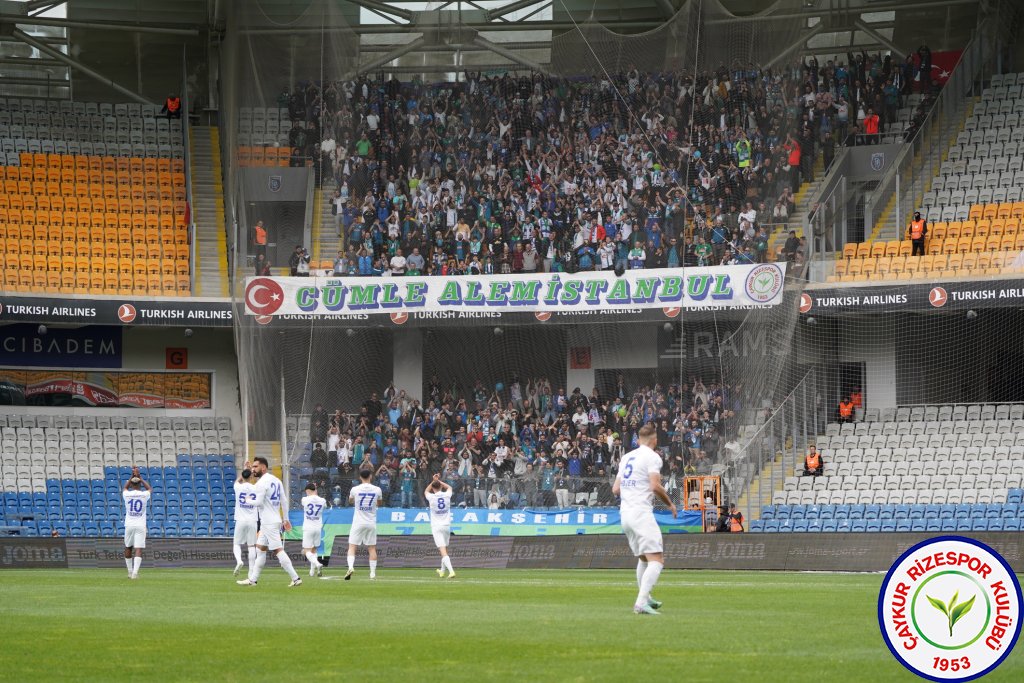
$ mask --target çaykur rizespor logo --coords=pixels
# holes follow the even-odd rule
[[[784,277],[781,269],[776,264],[764,264],[754,268],[748,273],[745,283],[745,291],[751,299],[760,303],[766,303],[772,300],[782,291],[784,284]]]
[[[989,547],[971,539],[947,536],[927,540],[913,547],[897,560],[884,581],[879,595],[878,618],[883,637],[895,657],[909,670],[931,680],[969,680],[984,674],[999,665],[1013,647],[1020,632],[1021,591],[1016,576],[1005,560]]]

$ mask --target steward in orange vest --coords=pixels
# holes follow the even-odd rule
[[[819,452],[818,453],[813,445],[810,448],[810,452],[805,456],[805,460],[803,476],[819,476],[822,474],[823,466],[823,460]]]
[[[848,396],[841,400],[838,407],[839,421],[841,422],[852,422],[855,408],[853,403]]]
[[[862,393],[859,388],[855,388],[850,397],[850,401],[853,403],[855,411],[863,407],[863,400]]]
[[[925,240],[927,233],[927,222],[921,216],[920,212],[915,212],[914,219],[908,228],[908,235],[912,242],[912,256],[918,255],[925,256]]]
[[[743,515],[737,509],[735,503],[730,506],[730,512],[729,516],[730,522],[730,533],[740,533],[745,531],[743,524]]]

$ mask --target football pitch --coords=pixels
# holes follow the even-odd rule
[[[665,603],[660,617],[634,616],[635,579],[633,571],[460,570],[454,579],[442,580],[431,570],[392,570],[383,566],[372,583],[364,566],[346,583],[337,568],[325,570],[325,580],[310,579],[300,570],[305,585],[288,589],[286,575],[270,560],[258,588],[237,587],[230,571],[142,570],[138,581],[129,581],[124,570],[72,570],[6,571],[0,574],[0,618],[3,654],[0,681],[119,681],[403,681],[731,681],[921,681],[898,664],[881,640],[875,612],[881,575],[665,570],[654,596]],[[1024,655],[1019,648],[984,681],[1024,681]]]

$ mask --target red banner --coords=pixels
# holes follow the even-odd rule
[[[127,392],[120,395],[120,405],[128,407],[151,408],[156,408],[165,407],[165,401],[162,397],[138,392]]]
[[[90,405],[99,406],[118,406],[118,397],[115,391],[69,378],[61,378],[26,386],[25,391],[26,398],[36,395],[49,394],[71,394]]]
[[[962,50],[951,50],[949,51],[937,51],[931,53],[932,61],[930,79],[935,83],[941,86],[947,82],[959,61],[962,54]]]
[[[209,400],[203,399],[190,400],[175,398],[168,398],[165,402],[165,407],[169,409],[207,409],[211,407]]]

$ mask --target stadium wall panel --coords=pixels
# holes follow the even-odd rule
[[[666,535],[664,544],[669,569],[712,569],[883,572],[910,546],[941,534],[900,533],[784,534],[748,534]],[[595,536],[539,537],[455,537],[449,550],[457,567],[506,569],[631,569],[636,566],[623,537],[618,535]],[[0,569],[65,568],[123,568],[122,539],[34,539],[0,538]],[[234,565],[230,539],[150,539],[145,554],[147,567],[227,569]],[[378,550],[382,568],[435,568],[439,557],[430,537],[393,536],[379,538]],[[971,538],[981,541],[1000,553],[1017,573],[1024,572],[1024,533],[1018,532],[971,534]],[[331,566],[344,567],[345,544],[336,544]],[[303,562],[297,543],[288,551],[294,562]]]

